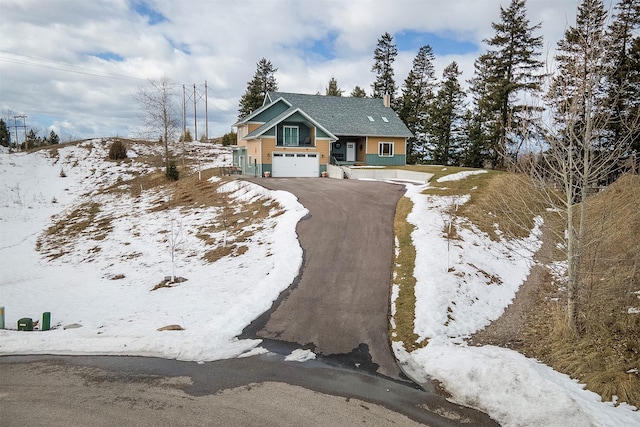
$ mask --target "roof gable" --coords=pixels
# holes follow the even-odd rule
[[[338,138],[334,135],[321,124],[316,121],[315,119],[299,108],[291,107],[286,110],[250,133],[245,136],[244,139],[253,139],[265,134],[268,131],[280,123],[293,116],[299,115],[319,129],[324,133],[332,140],[337,140]]]

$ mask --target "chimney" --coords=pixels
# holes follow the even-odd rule
[[[390,106],[390,95],[388,94],[384,94],[383,97],[383,103],[385,107],[389,108]]]

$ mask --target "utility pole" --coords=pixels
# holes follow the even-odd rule
[[[196,85],[194,82],[193,86],[193,90],[194,110],[194,141],[198,141],[197,134],[197,110],[196,106],[197,104],[196,89]]]
[[[18,131],[18,119],[22,118],[23,119],[23,123],[22,127],[24,132],[24,136],[25,150],[28,148],[26,145],[27,136],[26,131],[26,115],[15,115],[13,116],[14,120],[14,125],[16,137],[16,149],[19,150],[19,145],[18,140],[19,142]]]
[[[183,101],[182,105],[183,113],[183,140],[185,136],[186,138],[186,93],[185,86],[183,83]]]
[[[208,142],[208,96],[207,83],[206,79],[204,83],[205,97],[205,137]]]

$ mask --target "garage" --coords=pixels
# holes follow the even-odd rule
[[[272,175],[274,177],[319,177],[319,157],[318,153],[290,152],[273,152]]]

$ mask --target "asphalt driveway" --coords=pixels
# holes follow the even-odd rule
[[[405,191],[403,186],[380,182],[347,180],[296,178],[253,179],[258,184],[273,190],[284,190],[294,194],[309,211],[309,216],[298,223],[297,231],[304,255],[301,273],[292,287],[284,293],[271,310],[255,321],[244,333],[264,338],[296,343],[312,348],[317,353],[325,356],[340,355],[353,361],[358,367],[394,378],[400,378],[400,372],[390,349],[388,327],[390,287],[394,248],[393,221],[397,202]]]

